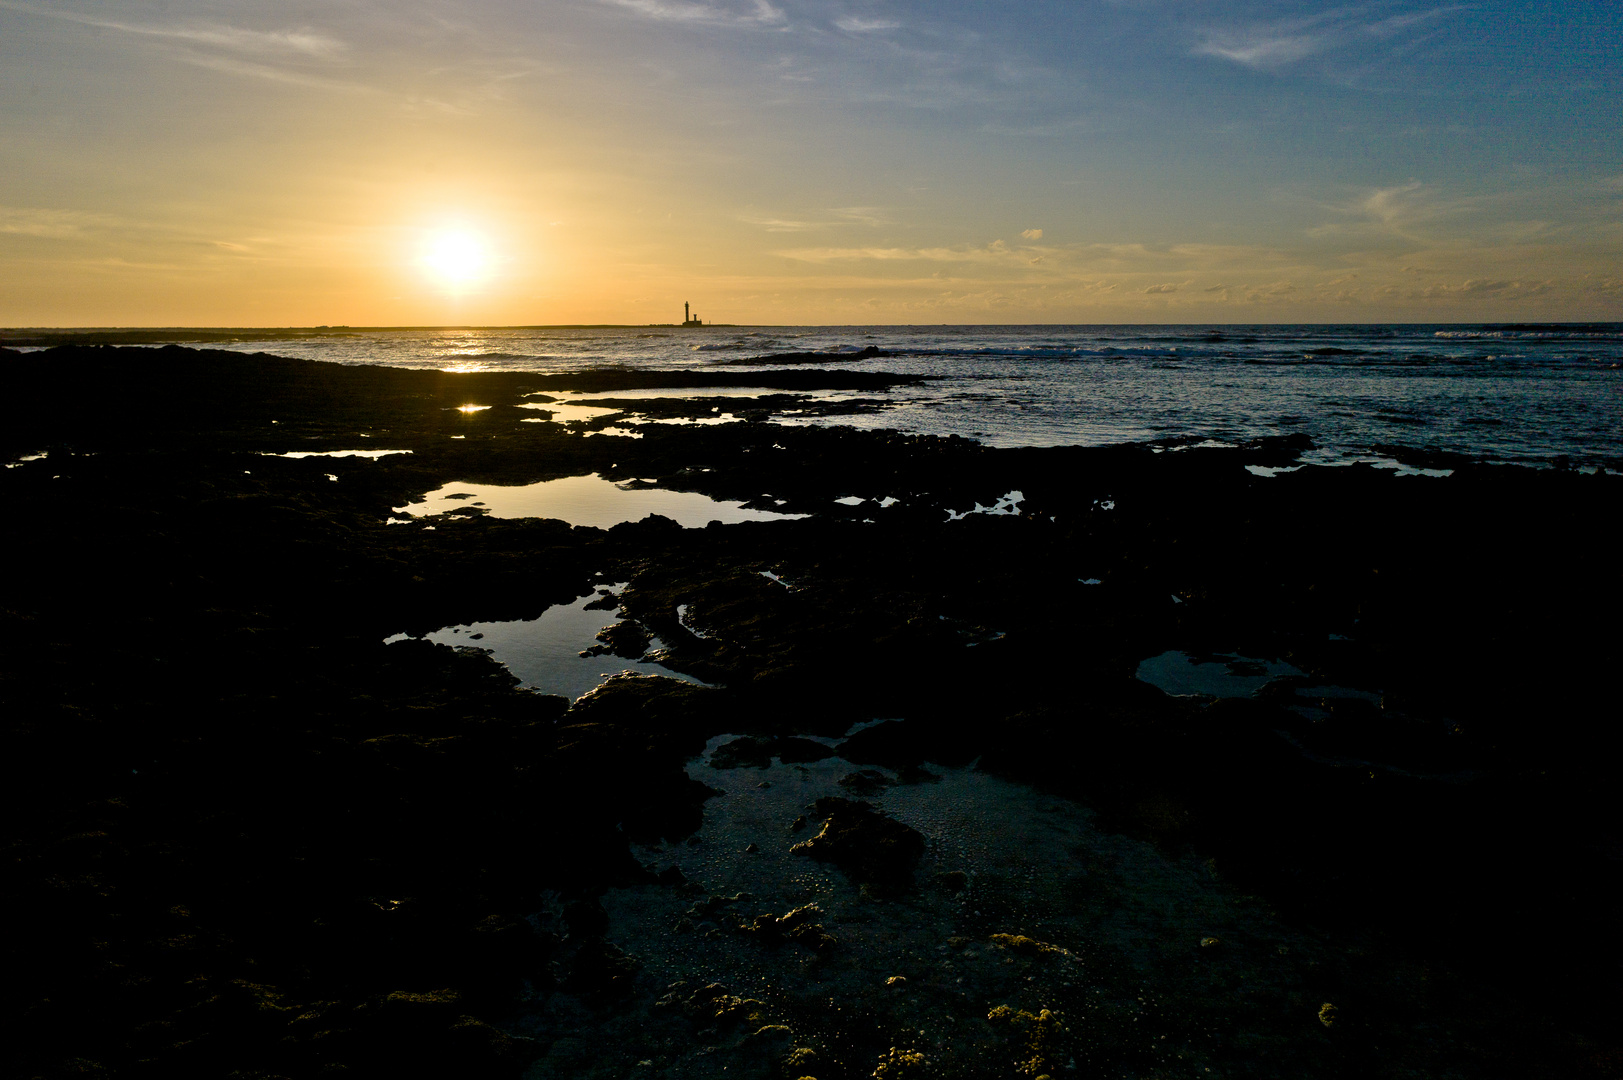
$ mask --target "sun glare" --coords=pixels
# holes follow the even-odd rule
[[[490,276],[493,264],[492,256],[483,238],[476,234],[465,230],[445,230],[429,236],[421,261],[426,271],[442,284],[453,289],[465,289],[481,283]]]

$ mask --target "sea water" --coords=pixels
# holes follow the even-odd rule
[[[357,331],[210,345],[337,362],[449,370],[563,372],[610,366],[647,370],[782,371],[781,367],[738,362],[784,352],[847,352],[875,346],[889,355],[811,365],[925,377],[927,382],[871,395],[886,406],[876,413],[780,420],[789,423],[839,424],[973,438],[994,446],[1096,445],[1161,439],[1236,442],[1263,436],[1306,433],[1320,449],[1306,460],[1389,459],[1392,447],[1429,448],[1482,460],[1550,464],[1564,458],[1578,467],[1623,469],[1623,323],[1549,326],[1430,325],[1154,326],[858,326],[559,329],[531,328],[389,331]],[[587,402],[593,394],[555,396]]]

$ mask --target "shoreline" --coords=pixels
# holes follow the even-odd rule
[[[459,375],[176,349],[120,366],[116,350],[88,349],[67,366],[0,357],[13,400],[34,403],[6,436],[18,454],[51,453],[0,473],[25,526],[8,531],[4,617],[13,884],[28,933],[10,948],[14,1060],[42,1071],[79,1058],[131,1073],[300,1072],[338,1063],[363,1076],[436,1061],[474,1075],[515,1075],[566,1060],[564,1018],[590,1033],[651,1016],[667,1045],[651,1076],[728,1063],[766,1075],[806,1048],[820,1077],[869,1075],[903,1029],[935,1031],[998,1007],[1083,1013],[1097,992],[1153,985],[1192,1014],[1144,1020],[1205,1068],[1254,1075],[1397,1075],[1405,1068],[1591,1068],[1615,1052],[1616,885],[1605,680],[1617,635],[1587,636],[1594,612],[1615,610],[1623,585],[1606,552],[1619,478],[1460,462],[1450,477],[1384,475],[1360,465],[1255,476],[1296,462],[1301,440],[1157,453],[1149,444],[997,450],[967,440],[759,422],[644,430],[639,440],[526,421],[522,395],[569,385],[524,372]],[[788,739],[826,740],[855,777],[868,769],[875,815],[821,803],[857,837],[885,834],[887,790],[928,801],[931,772],[962,785],[983,774],[1086,810],[1131,857],[1212,868],[1212,889],[1262,899],[1314,959],[1267,969],[1285,1018],[1239,1010],[1243,986],[1194,974],[1218,946],[1160,944],[1148,960],[1110,944],[1044,939],[1013,910],[976,917],[945,902],[936,878],[882,880],[860,857],[833,856],[824,906],[855,919],[870,901],[942,913],[941,948],[1012,960],[1053,1002],[1010,984],[975,1002],[936,992],[912,960],[825,920],[827,956],[743,906],[735,923],[704,880],[705,859],[749,856],[689,847],[719,803],[692,770],[718,736],[755,737],[776,785],[793,776]],[[662,663],[715,685],[616,679],[574,703],[522,691],[488,656],[387,636],[539,614],[621,581],[619,627],[650,631],[668,646]],[[467,513],[386,526],[391,510],[447,482],[522,483],[591,473],[734,501],[772,499],[809,518],[686,529],[659,517],[599,528]],[[910,991],[851,985],[848,1017],[815,1011],[810,993],[699,998],[697,982],[659,1011],[652,938],[617,937],[635,897],[710,906],[685,934],[716,934],[771,985],[907,966]],[[1319,682],[1221,700],[1169,696],[1135,678],[1142,660],[1171,651],[1287,662]],[[878,373],[704,371],[702,386],[861,387]],[[1182,1071],[1080,1024],[1071,1052],[1105,1072]],[[1020,1041],[994,1025],[973,1050],[931,1045],[943,1076],[1019,1053]],[[1026,930],[1101,972],[1065,982],[1042,953],[1006,952]],[[366,445],[414,452],[371,459],[266,457]],[[947,517],[1019,491],[1018,513]],[[1144,880],[1098,869],[1118,896],[1138,902]],[[501,392],[478,414],[457,411],[469,384]],[[1230,979],[1260,978],[1261,959],[1230,950]],[[1064,864],[1064,851],[1041,849],[1032,867]],[[1302,696],[1315,685],[1379,694]],[[1447,990],[1416,990],[1426,970]]]

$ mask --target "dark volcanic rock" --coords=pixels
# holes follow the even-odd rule
[[[622,674],[613,677],[574,703],[557,729],[561,751],[580,772],[567,782],[583,807],[617,818],[630,838],[679,840],[691,834],[700,824],[703,802],[716,792],[687,776],[681,765],[703,750],[709,731],[726,723],[719,693],[668,677]],[[607,785],[581,784],[583,777],[613,778]]]
[[[584,610],[595,610],[616,611],[620,606],[620,598],[609,589],[599,589],[597,598],[584,605]]]
[[[834,756],[836,752],[825,744],[811,739],[790,736],[773,740],[773,753],[785,764],[804,763],[821,760]]]
[[[834,756],[835,751],[824,744],[814,740],[797,737],[766,738],[745,736],[720,745],[712,754],[710,764],[716,768],[728,768],[745,767],[768,768],[774,756],[786,764],[811,762]]]
[[[570,962],[568,974],[562,985],[566,990],[591,1000],[596,1000],[623,997],[631,993],[635,985],[635,976],[641,964],[614,944],[598,939],[591,939],[579,949]]]
[[[1431,1072],[1600,1076],[1616,1058],[1619,862],[1613,679],[1618,640],[1601,615],[1623,605],[1623,563],[1608,557],[1623,478],[1472,463],[1426,449],[1384,448],[1398,459],[1453,468],[1450,478],[1399,477],[1362,465],[1256,477],[1244,465],[1294,463],[1300,437],[1231,449],[1134,446],[996,449],[965,440],[819,427],[648,425],[643,439],[584,438],[516,406],[538,389],[733,388],[881,390],[906,379],[882,373],[803,369],[460,374],[325,364],[218,351],[75,348],[0,357],[10,412],[0,456],[50,455],[0,472],[0,496],[22,516],[0,535],[0,771],[8,860],[0,897],[18,930],[0,945],[1,1074],[31,1076],[519,1075],[529,1041],[499,1035],[524,986],[626,1010],[632,966],[597,936],[536,915],[557,898],[659,880],[633,857],[631,843],[689,836],[712,793],[686,767],[717,734],[752,732],[751,763],[827,756],[799,731],[834,738],[875,717],[905,717],[847,738],[843,755],[917,780],[919,762],[967,763],[1089,803],[1101,823],[1205,860],[1226,883],[1322,930],[1312,970],[1365,987],[1363,1008],[1336,989],[1307,1003],[1340,1002],[1332,1051],[1349,1051],[1361,1016],[1388,1013],[1388,1030],[1435,1033],[1517,1017]],[[530,618],[608,581],[625,581],[625,617],[672,643],[669,665],[725,690],[654,678],[618,678],[576,703],[528,692],[487,655],[387,637],[458,623]],[[476,514],[388,526],[393,510],[449,482],[518,484],[595,472],[813,516],[692,531],[658,517],[605,530]],[[1133,678],[1141,660],[1170,650],[1279,659],[1307,673],[1251,699],[1173,698]],[[869,881],[918,859],[919,835],[859,803],[829,800],[821,833],[803,849]],[[1379,1075],[1367,1058],[1306,1062],[1270,1075]],[[683,990],[678,1002],[755,1021],[761,1003]],[[1425,958],[1428,992],[1381,975],[1391,954]],[[412,450],[378,460],[266,456],[364,447]],[[1019,515],[946,516],[1023,490]],[[1088,1069],[1144,1074],[1148,1059],[1093,1058]],[[1234,1001],[1227,976],[1201,993]]]
[[[949,713],[927,720],[888,721],[866,728],[837,745],[836,751],[841,757],[856,764],[872,764],[898,769],[918,766],[928,761],[951,766],[967,764],[976,754],[976,742],[982,735],[968,726],[954,721]]]
[[[608,926],[608,917],[600,902],[594,898],[570,902],[563,908],[562,917],[571,937],[584,939],[602,936]]]
[[[768,945],[778,945],[787,942],[794,942],[821,952],[837,945],[836,939],[826,933],[821,922],[822,912],[816,904],[808,904],[791,910],[781,916],[770,913],[761,914],[749,921],[740,921],[738,930]]]
[[[764,1018],[762,1014],[763,1004],[760,1000],[735,995],[722,983],[710,983],[686,993],[686,983],[677,983],[668,989],[667,993],[654,1004],[656,1008],[675,1009],[699,1027],[730,1027],[745,1021],[759,1022]]]
[[[595,637],[601,644],[586,649],[583,655],[598,656],[608,654],[631,660],[638,660],[647,652],[652,640],[648,629],[634,620],[625,620],[600,630]]]
[[[773,757],[771,740],[745,736],[722,744],[711,754],[710,767],[721,769],[747,767],[764,769],[770,767]]]
[[[926,750],[919,725],[903,721],[887,721],[862,730],[835,747],[840,757],[857,764],[876,764],[894,768],[901,765],[918,765],[924,763]]]
[[[824,827],[817,835],[793,846],[791,851],[835,864],[857,881],[897,885],[911,882],[914,869],[925,850],[924,838],[917,831],[882,814],[864,801],[830,797],[819,799],[813,808],[812,817],[824,819]]]
[[[840,786],[855,794],[862,795],[875,795],[889,787],[895,786],[897,781],[876,769],[863,769],[845,775],[838,782]]]
[[[803,352],[772,354],[747,358],[735,358],[719,361],[723,365],[784,365],[832,363],[883,357],[891,354],[874,346],[868,346],[860,350],[841,352]]]

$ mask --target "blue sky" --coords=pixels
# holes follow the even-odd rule
[[[1623,319],[1623,4],[1224,3],[1164,0],[938,4],[804,0],[573,0],[569,2],[248,4],[239,0],[0,0],[0,325],[665,321],[681,298],[731,323]],[[480,251],[478,272],[449,280],[423,254],[453,231]]]

